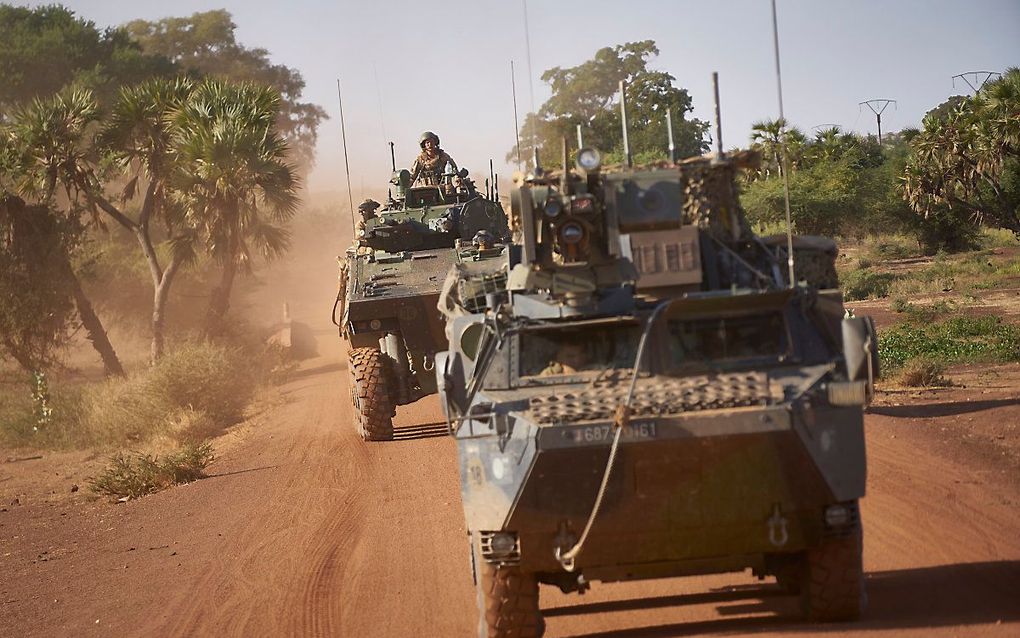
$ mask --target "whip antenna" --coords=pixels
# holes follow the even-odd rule
[[[535,112],[533,82],[533,75],[531,62],[530,39],[527,11],[527,0],[522,0],[522,5],[524,21],[526,52],[526,58],[528,73],[529,94],[531,113],[533,117],[531,131],[532,145],[537,151],[537,133],[536,129],[537,123],[537,113]],[[536,158],[536,167],[538,166]]]
[[[722,160],[725,156],[723,148],[721,118],[721,108],[719,92],[718,72],[713,72],[712,76],[714,99],[716,134],[717,159]]]
[[[516,97],[514,63],[512,59],[510,60],[512,95],[513,99],[514,119],[515,121],[514,128],[516,144],[517,168],[519,172],[521,169],[521,150],[520,145],[519,122]]]
[[[633,163],[631,151],[629,143],[627,114],[626,107],[626,84],[624,80],[619,80],[620,109],[622,129],[623,145],[625,160],[627,167],[632,167]]]
[[[796,284],[795,275],[790,198],[789,179],[787,165],[786,124],[784,115],[782,85],[776,6],[776,1],[771,0],[775,61],[778,97],[780,124],[781,172],[783,179],[786,228],[787,240],[787,256],[789,280],[789,285],[792,289]]]
[[[671,109],[667,107],[666,114],[669,159],[671,163],[676,163],[676,157],[674,137],[671,112]]]
[[[344,158],[345,164],[346,180],[349,198],[349,202],[351,215],[352,231],[355,231],[355,210],[353,206],[353,197],[350,178],[350,174],[347,147],[344,120],[342,104],[342,97],[340,79],[337,78],[338,97],[343,149]]]

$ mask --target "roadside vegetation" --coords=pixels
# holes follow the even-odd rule
[[[240,324],[230,305],[243,278],[287,252],[302,174],[311,165],[318,124],[327,116],[319,106],[299,102],[304,83],[298,71],[271,63],[265,50],[247,48],[236,41],[230,14],[221,10],[103,30],[59,5],[31,9],[0,4],[0,28],[5,33],[0,68],[15,70],[0,89],[0,302],[0,446],[42,449],[90,449],[113,454],[110,467],[93,481],[94,490],[104,495],[133,497],[200,477],[214,455],[208,441],[251,414],[257,398],[289,365],[281,349],[264,344],[264,329]],[[94,349],[94,364],[80,363],[82,344]],[[144,355],[138,350],[136,334],[149,341]]]

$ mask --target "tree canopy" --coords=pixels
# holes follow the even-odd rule
[[[0,4],[0,75],[0,114],[8,113],[11,109],[37,98],[50,96],[71,85],[90,89],[103,101],[113,97],[121,86],[137,83],[149,77],[172,74],[176,67],[167,57],[143,52],[140,46],[121,28],[100,29],[91,21],[80,18],[64,7],[55,5],[32,9]]]
[[[157,21],[134,20],[125,25],[126,31],[147,53],[166,57],[182,68],[199,74],[237,81],[248,81],[272,87],[280,93],[281,99],[277,127],[295,153],[297,163],[308,168],[313,161],[318,125],[329,116],[320,106],[299,101],[306,84],[299,70],[270,62],[268,50],[261,48],[249,48],[237,42],[235,35],[236,26],[228,11],[222,9],[195,13],[190,16],[165,18]]]
[[[520,131],[520,155],[525,161],[531,157],[535,137],[543,164],[558,163],[562,136],[574,141],[577,125],[582,125],[585,145],[598,147],[611,161],[622,156],[621,121],[618,106],[618,86],[621,79],[627,83],[627,107],[631,152],[640,159],[667,159],[668,140],[665,116],[668,108],[672,113],[675,145],[678,157],[697,155],[709,149],[706,141],[707,123],[687,116],[693,109],[691,98],[687,90],[674,85],[676,78],[668,73],[649,69],[649,61],[660,53],[653,40],[647,40],[599,49],[591,59],[573,67],[547,69],[540,78],[552,88],[552,95],[537,112],[527,114]],[[519,151],[516,146],[507,154],[507,161],[515,161]]]
[[[923,121],[923,128],[911,141],[912,153],[906,167],[905,184],[906,194],[913,209],[926,217],[937,215],[944,209],[956,211],[970,217],[974,221],[1008,229],[1020,238],[1020,68],[1010,68],[996,81],[986,83],[974,97],[954,97],[928,114]]]

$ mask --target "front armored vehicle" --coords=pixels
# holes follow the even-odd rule
[[[857,618],[863,605],[862,532],[858,502],[865,492],[864,406],[870,399],[877,367],[875,334],[870,319],[846,317],[834,274],[834,244],[816,237],[764,242],[751,232],[737,198],[736,173],[755,162],[753,154],[716,155],[646,168],[601,168],[597,151],[581,149],[574,170],[550,173],[538,169],[511,192],[514,243],[498,255],[461,259],[452,270],[440,299],[451,349],[436,359],[441,398],[458,449],[463,501],[479,604],[481,636],[540,636],[544,626],[538,604],[540,583],[582,593],[595,581],[619,581],[750,570],[799,594],[810,619],[833,620]]]
[[[332,317],[348,350],[349,387],[358,431],[365,440],[385,440],[393,438],[392,418],[398,405],[405,405],[435,392],[434,354],[446,348],[443,320],[435,308],[441,285],[461,244],[486,246],[508,236],[507,219],[494,189],[479,193],[463,168],[458,173],[451,170],[427,185],[412,185],[409,170],[393,171],[387,203],[380,209],[377,203],[369,199],[360,206],[354,244],[340,259],[339,286]]]

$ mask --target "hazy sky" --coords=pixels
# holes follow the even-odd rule
[[[421,130],[430,129],[441,135],[443,147],[463,166],[484,173],[492,156],[504,187],[513,169],[502,161],[514,142],[509,60],[516,65],[519,118],[530,108],[522,3],[517,0],[378,1],[324,0],[263,1],[259,0],[63,0],[63,4],[101,26],[117,25],[136,18],[153,19],[224,7],[232,13],[241,43],[270,50],[272,60],[300,70],[307,84],[303,100],[321,104],[333,117],[319,128],[318,165],[308,180],[311,191],[344,190],[344,175],[335,79],[342,80],[349,155],[355,199],[362,187],[378,191],[389,177],[389,140],[396,142],[397,164],[410,165]],[[1020,64],[1020,0],[856,0],[850,1],[778,0],[785,110],[790,121],[810,134],[814,126],[834,124],[864,133],[875,133],[875,117],[857,103],[874,97],[899,100],[883,114],[883,131],[918,125],[924,113],[950,95],[969,91],[950,76],[970,70],[1000,70]],[[711,72],[720,72],[723,131],[725,146],[746,145],[753,121],[778,116],[769,0],[688,1],[684,0],[528,0],[535,107],[550,94],[538,78],[547,67],[577,65],[603,46],[653,38],[662,52],[651,66],[671,73],[693,96],[696,118],[712,120]]]

